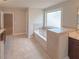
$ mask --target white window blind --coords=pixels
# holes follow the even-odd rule
[[[59,27],[60,29],[61,25],[61,10],[57,11],[55,11],[53,12],[47,13],[47,26]]]

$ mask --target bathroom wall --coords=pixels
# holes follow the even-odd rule
[[[28,27],[29,21],[28,23],[29,19],[28,21],[29,17],[29,9],[27,7],[25,14],[26,12],[26,36],[28,36]]]
[[[79,0],[69,0],[67,1],[62,3],[49,7],[45,9],[46,12],[50,12],[54,10],[55,9],[61,8],[63,10],[62,15],[63,15],[62,18],[62,26],[69,27],[76,27],[77,25],[77,9],[79,6]]]
[[[28,21],[28,36],[30,39],[32,35],[35,28],[35,27],[39,27],[38,28],[43,26],[43,10],[38,8],[29,8],[28,15],[29,16]]]
[[[26,27],[27,29],[26,24],[26,11],[27,7],[26,9],[22,8],[10,8],[6,7],[8,8],[4,7],[1,7],[0,10],[1,8],[2,12],[12,12],[14,14],[13,25],[13,34],[15,35],[22,34],[26,33],[27,35],[26,31]]]
[[[24,8],[26,9],[22,8],[10,8],[6,7],[8,8],[3,7],[1,8],[0,9],[4,12],[13,12],[14,14],[14,18],[13,22],[14,20],[13,24],[14,28],[13,30],[14,30],[13,34],[15,35],[19,34],[23,34],[24,33],[30,37],[33,33],[34,27],[33,29],[34,25],[38,27],[42,27],[43,25],[43,10],[38,8]],[[36,24],[38,25],[35,25]]]

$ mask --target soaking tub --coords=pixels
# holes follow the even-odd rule
[[[47,29],[51,29],[56,27],[47,27],[45,28],[40,28],[36,30],[34,30],[34,37],[36,41],[36,43],[37,41],[40,46],[41,44],[41,47],[45,50],[47,50]]]
[[[46,39],[47,35],[46,37],[47,33],[46,35],[46,30],[38,30],[40,29],[34,31],[34,38],[39,45],[45,50],[47,50],[47,37]]]

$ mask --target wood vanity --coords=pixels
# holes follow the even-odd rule
[[[69,54],[68,52],[70,59],[79,59],[79,33],[75,31],[76,32],[73,32],[69,33]]]

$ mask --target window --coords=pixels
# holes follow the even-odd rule
[[[61,25],[61,11],[59,10],[60,11],[56,11],[49,13],[47,13],[47,26],[59,27],[60,29]]]

